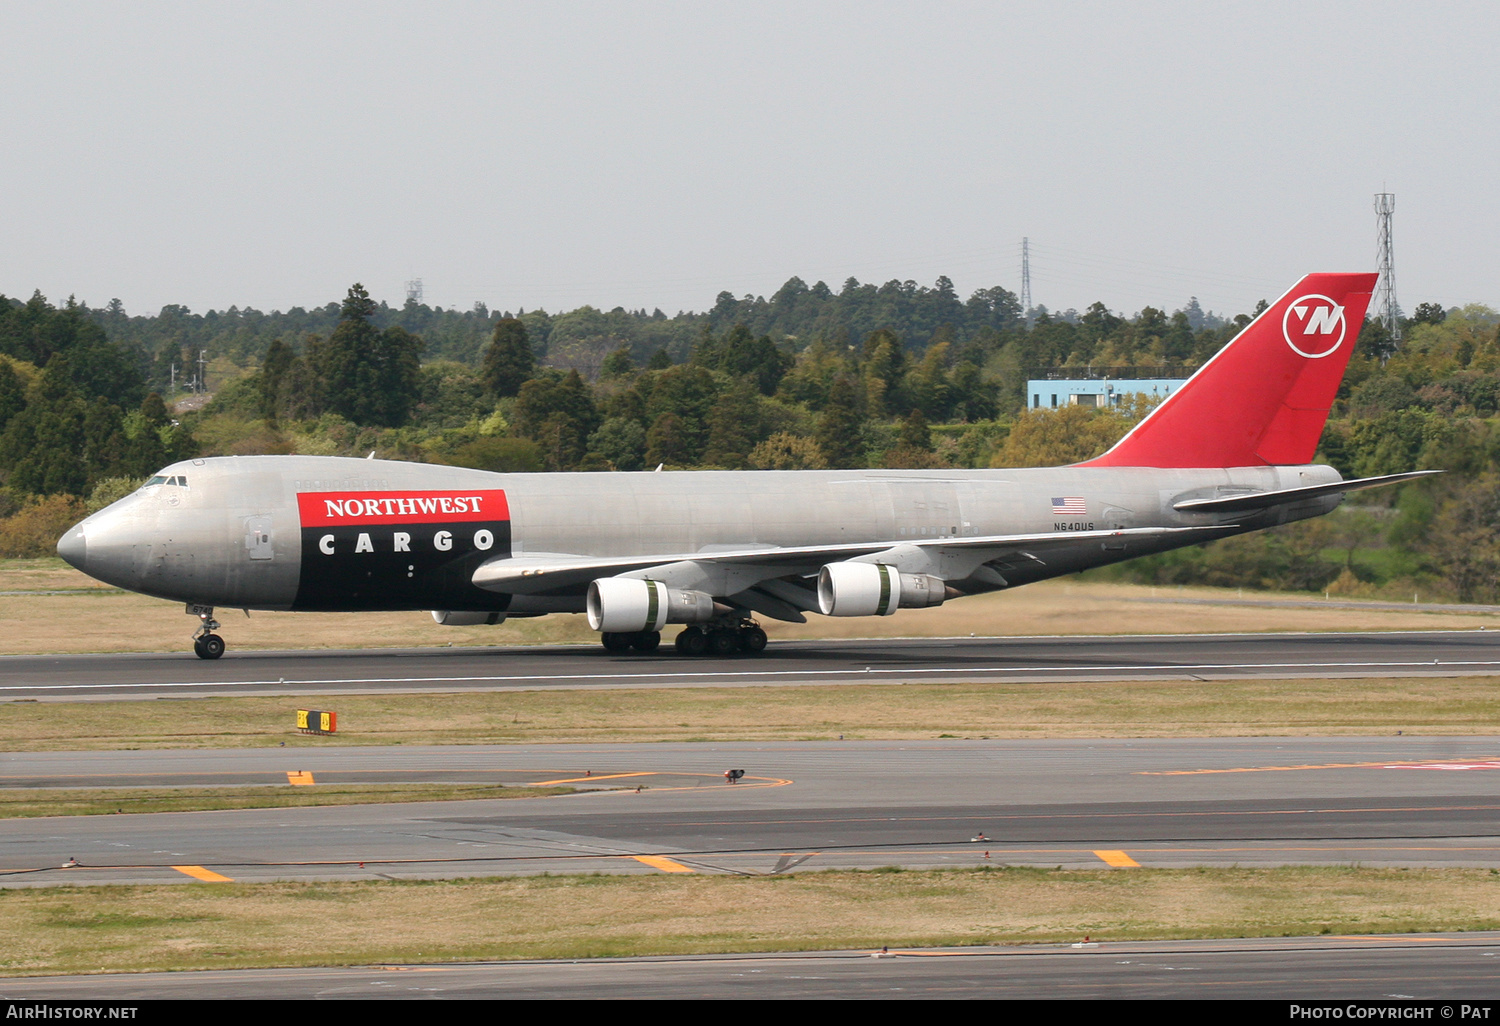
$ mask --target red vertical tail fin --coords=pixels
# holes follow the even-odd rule
[[[1335,274],[1309,274],[1260,315],[1110,450],[1080,466],[1181,468],[1303,464],[1310,463],[1357,338],[1378,275],[1370,273]]]

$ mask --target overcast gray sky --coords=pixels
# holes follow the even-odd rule
[[[428,302],[448,306],[706,309],[720,290],[768,295],[791,275],[828,281],[953,278],[961,294],[995,284],[1018,289],[1021,237],[1031,238],[1034,299],[1053,308],[1182,306],[1190,296],[1225,314],[1276,296],[1304,271],[1375,269],[1374,192],[1396,193],[1396,282],[1401,303],[1500,303],[1496,271],[1500,197],[1500,5],[1492,3],[709,3],[0,3],[0,195],[5,199],[0,292],[102,303],[119,296],[133,314],[180,302],[197,311],[236,304],[270,310],[327,303],[361,280],[376,298],[399,304],[407,278],[423,278]]]

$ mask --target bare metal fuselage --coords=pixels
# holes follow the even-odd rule
[[[565,554],[571,557],[654,556],[753,548],[774,549],[859,543],[901,544],[1002,535],[1057,534],[1140,528],[1215,528],[1211,534],[1079,539],[1077,545],[1049,548],[1045,560],[1020,552],[1002,554],[947,582],[958,593],[969,594],[1013,586],[1227,535],[1327,513],[1341,501],[1337,493],[1240,514],[1179,512],[1172,506],[1186,499],[1290,489],[1340,481],[1337,472],[1325,466],[1182,469],[1074,467],[975,471],[860,471],[499,474],[444,466],[328,457],[264,456],[191,460],[162,470],[163,483],[149,486],[79,523],[58,545],[65,558],[99,580],[161,598],[209,606],[286,610],[430,609],[492,611],[523,615],[583,610],[585,586],[499,591],[473,584],[477,568],[499,559]],[[425,523],[419,513],[403,524],[373,522],[333,528],[307,522],[321,496],[440,492],[500,495],[506,516]],[[1058,500],[1083,499],[1084,514],[1058,512]]]

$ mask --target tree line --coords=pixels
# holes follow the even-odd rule
[[[1149,306],[1128,317],[1096,303],[1082,312],[1021,311],[1012,293],[995,286],[960,300],[947,278],[927,289],[906,281],[864,286],[850,278],[838,292],[794,278],[770,298],[721,296],[703,315],[580,308],[563,314],[387,308],[356,284],[339,303],[280,316],[233,310],[199,317],[170,306],[154,318],[129,318],[121,308],[0,297],[0,515],[22,513],[42,502],[101,503],[167,462],[190,455],[273,452],[379,455],[507,471],[629,471],[656,467],[754,469],[1056,465],[1087,458],[1107,448],[1146,409],[1026,411],[1023,382],[1043,367],[1087,377],[1092,367],[1130,368],[1144,376],[1169,365],[1188,373],[1233,337],[1260,308],[1227,319],[1205,314],[1194,300],[1175,312]],[[1482,305],[1448,310],[1424,303],[1405,321],[1399,346],[1377,321],[1365,322],[1317,458],[1352,476],[1434,467],[1456,472],[1310,525],[1276,533],[1128,564],[1116,573],[1162,583],[1248,579],[1266,586],[1390,595],[1408,587],[1473,600],[1493,597],[1500,552],[1486,498],[1500,468],[1500,315]],[[173,412],[163,397],[160,353],[184,355],[210,333],[218,344],[237,338],[250,363],[198,412]],[[1359,542],[1348,549],[1330,530],[1360,518]]]

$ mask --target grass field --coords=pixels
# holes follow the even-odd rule
[[[1231,681],[930,684],[616,690],[568,690],[340,696],[333,702],[341,730],[333,737],[302,735],[292,728],[296,698],[202,698],[191,703],[192,717],[182,716],[183,703],[162,701],[0,702],[0,749],[18,751],[258,747],[317,748],[331,745],[597,743],[678,741],[963,738],[1165,737],[1304,735],[1437,734],[1500,732],[1500,678],[1496,677]]]
[[[762,621],[772,639],[921,636],[1187,633],[1277,631],[1335,631],[1500,628],[1500,613],[1459,611],[1438,604],[1413,605],[1410,610],[1328,603],[1297,607],[1239,604],[1242,600],[1317,602],[1314,596],[1194,588],[1176,589],[1062,579],[960,600],[930,609],[903,610],[891,618],[813,618],[805,625]],[[0,561],[0,620],[8,627],[0,636],[0,654],[157,651],[188,651],[197,620],[185,615],[182,605],[106,588],[55,558]],[[426,612],[335,614],[224,611],[217,613],[232,650],[562,643],[599,643],[581,614],[563,614],[478,627],[438,627]]]
[[[504,787],[473,784],[408,784],[368,785],[337,784],[309,786],[249,786],[161,788],[0,788],[0,819],[13,818],[319,806],[484,799],[515,799],[573,793],[574,789],[562,787],[546,788]]]
[[[1344,868],[1071,871],[997,868],[941,871],[835,871],[766,877],[720,876],[533,877],[425,882],[226,884],[0,890],[0,973],[7,975],[630,955],[1056,942],[1143,939],[1450,931],[1500,929],[1500,874],[1485,869],[1387,870]]]

